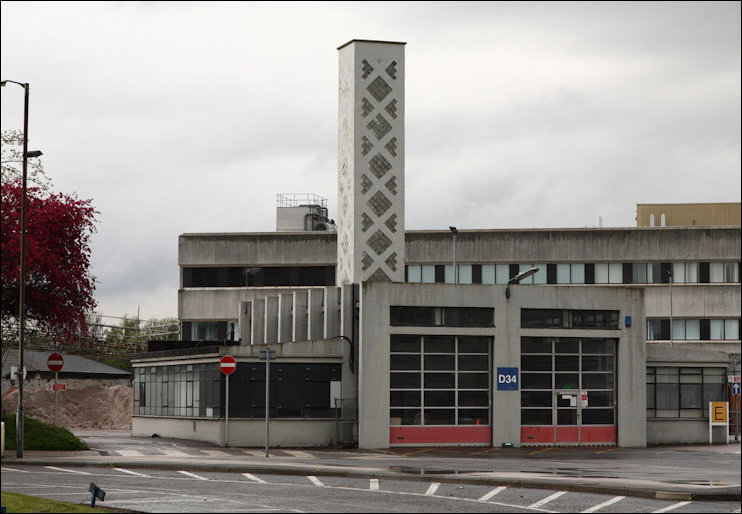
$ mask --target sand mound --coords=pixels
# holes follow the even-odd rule
[[[57,425],[70,429],[130,429],[133,407],[133,388],[122,385],[112,386],[91,386],[83,389],[58,392]],[[24,388],[24,410],[26,415],[46,423],[54,423],[54,393],[44,390]],[[13,414],[17,411],[18,389],[14,386],[2,396],[2,414]]]

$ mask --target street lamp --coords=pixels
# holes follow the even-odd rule
[[[25,237],[27,184],[27,163],[28,157],[37,157],[41,155],[40,151],[28,152],[28,122],[29,100],[29,84],[10,80],[2,80],[0,84],[3,88],[9,82],[17,84],[24,88],[24,116],[22,168],[22,196],[21,219],[20,261],[19,284],[19,341],[18,388],[19,392],[16,425],[16,458],[23,458],[24,424],[23,393],[23,381],[24,359],[23,355],[25,324]]]
[[[510,299],[510,284],[517,284],[522,280],[534,274],[540,270],[536,266],[529,269],[520,273],[513,277],[508,281],[505,293],[506,299]]]
[[[453,260],[454,282],[456,284],[458,284],[458,272],[456,262],[456,240],[458,231],[456,227],[452,226],[448,226],[453,235]]]

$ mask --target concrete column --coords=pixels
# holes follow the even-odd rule
[[[308,294],[308,290],[298,290],[293,292],[293,304],[294,308],[293,323],[293,341],[306,341],[308,338],[308,315],[307,317]]]
[[[278,342],[278,302],[279,298],[276,296],[269,296],[265,298],[265,336],[267,344]]]
[[[324,335],[323,316],[323,310],[324,290],[321,288],[314,288],[309,289],[308,308],[308,340],[316,340],[323,339]]]
[[[339,288],[331,286],[324,288],[324,338],[329,339],[338,335],[339,335],[340,323],[340,303]]]
[[[252,333],[251,329],[252,319],[252,301],[240,301],[240,316],[239,314],[240,329],[241,345],[248,345],[252,344]]]
[[[293,334],[292,326],[293,314],[293,294],[281,294],[279,297],[279,307],[278,311],[279,315],[278,328],[278,342],[284,343],[286,342],[290,342]]]
[[[252,333],[252,344],[265,344],[266,341],[265,336],[265,315],[266,305],[265,298],[256,298],[253,300],[252,313],[252,321],[251,325]]]

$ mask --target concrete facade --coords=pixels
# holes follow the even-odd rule
[[[510,300],[505,298],[505,286],[363,283],[360,312],[362,326],[359,343],[359,380],[364,385],[359,392],[359,446],[365,448],[389,448],[389,374],[389,336],[394,333],[483,335],[495,337],[490,370],[500,367],[520,367],[521,355],[520,341],[522,336],[576,337],[575,330],[522,329],[519,322],[521,308],[597,309],[610,307],[621,311],[620,320],[629,315],[636,321],[629,327],[621,325],[620,330],[578,330],[580,337],[617,338],[617,404],[618,447],[646,446],[646,406],[644,402],[646,349],[643,336],[643,296],[641,290],[617,290],[608,287],[583,288],[579,292],[573,287],[556,287],[546,289],[515,285]],[[431,327],[389,327],[389,309],[391,305],[431,306],[436,305],[476,307],[495,306],[495,328]],[[497,447],[505,443],[521,446],[521,391],[498,391],[494,385],[491,390],[492,432],[490,445]]]

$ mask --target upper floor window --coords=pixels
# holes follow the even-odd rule
[[[610,329],[615,330],[619,328],[619,311],[602,310],[556,309],[521,309],[521,328],[561,328],[584,329]]]
[[[460,327],[494,327],[494,308],[458,307],[446,307],[390,306],[390,326],[437,326]]]

